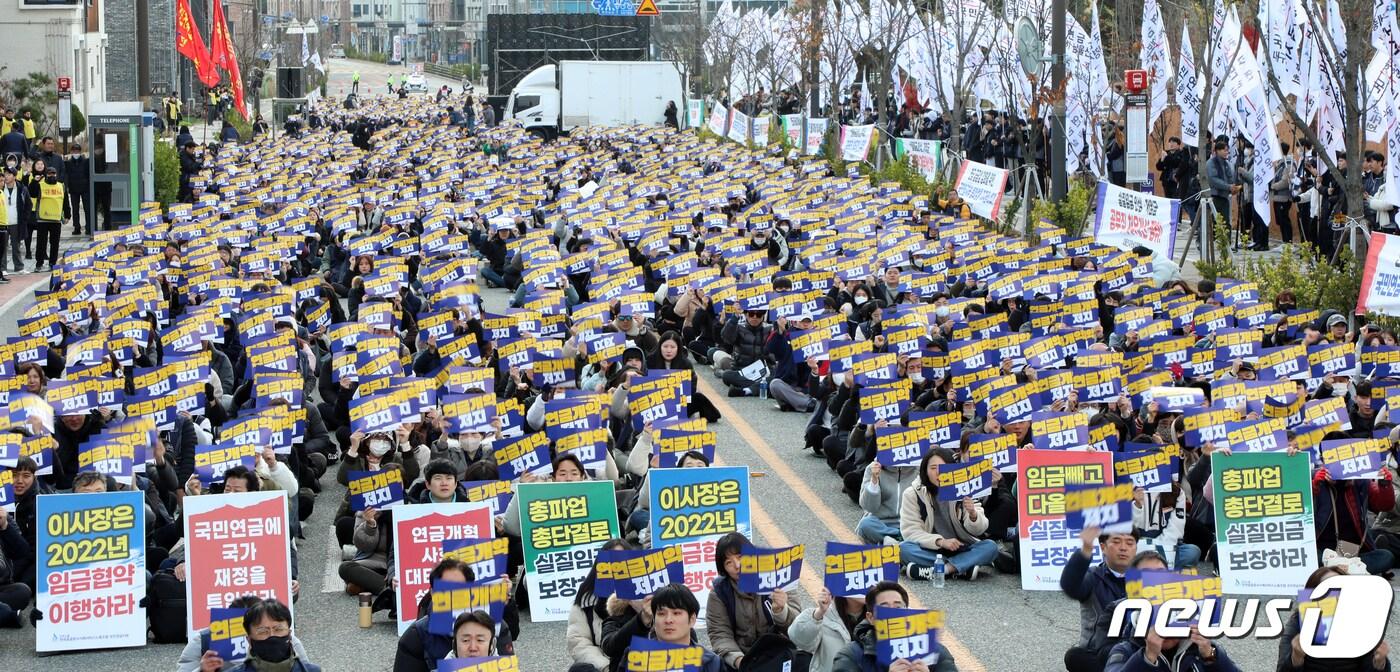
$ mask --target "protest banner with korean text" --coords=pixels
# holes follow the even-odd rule
[[[286,494],[279,490],[264,492],[228,493],[184,498],[186,553],[186,597],[188,608],[188,631],[192,633],[209,626],[212,608],[227,608],[234,599],[250,594],[279,600],[290,607],[292,603],[291,583],[292,577]]]
[[[1225,593],[1292,595],[1318,565],[1309,456],[1302,453],[1290,456],[1283,452],[1218,454],[1213,456],[1211,466],[1214,489],[1214,504],[1221,576]]]
[[[429,577],[432,568],[443,558],[443,542],[452,539],[483,539],[494,537],[494,526],[488,503],[453,502],[449,503],[398,505],[393,508],[395,566],[398,582],[397,596],[398,631],[401,635],[415,620],[419,602],[431,589]]]
[[[619,535],[614,487],[611,480],[549,483],[522,483],[517,490],[527,583],[531,598],[531,621],[538,622],[566,620],[578,587],[594,564],[596,552],[606,540]]]
[[[37,530],[36,547],[36,608],[45,616],[36,623],[36,651],[45,652],[142,646],[146,643],[146,611],[140,604],[146,596],[145,551],[145,506],[143,493],[135,491],[101,493],[40,495],[36,502]]]
[[[1018,455],[1018,475],[1017,492],[1019,512],[1018,529],[1021,546],[1021,585],[1024,590],[1059,590],[1059,578],[1070,554],[1078,551],[1081,545],[1078,536],[1079,530],[1071,528],[1066,524],[1065,491],[1068,485],[1107,485],[1113,483],[1112,455],[1105,452],[1021,450]]]
[[[672,469],[651,469],[648,474],[650,522],[649,526],[653,547],[681,545],[685,571],[685,583],[701,604],[703,618],[709,592],[717,575],[714,554],[715,543],[721,535],[734,532],[751,535],[749,470],[747,466]]]

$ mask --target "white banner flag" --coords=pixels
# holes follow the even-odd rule
[[[725,137],[727,132],[729,112],[723,105],[717,103],[709,116],[708,125],[708,129],[713,133],[721,137]]]
[[[1173,75],[1165,24],[1157,0],[1147,0],[1144,6],[1145,22],[1143,26],[1142,43],[1140,54],[1141,64],[1151,78],[1151,97],[1148,124],[1150,130],[1168,104],[1168,81]]]
[[[1094,233],[1096,242],[1125,249],[1141,246],[1151,249],[1163,258],[1171,258],[1173,254],[1180,204],[1178,200],[1158,197],[1134,190],[1121,188],[1106,182],[1099,182]]]
[[[732,113],[732,119],[729,125],[728,138],[738,143],[743,144],[747,143],[751,124],[748,116],[736,109]]]
[[[1199,120],[1204,81],[1199,79],[1195,65],[1188,27],[1184,25],[1179,50],[1179,65],[1176,81],[1176,100],[1181,116],[1181,130],[1180,135],[1185,145],[1195,147],[1200,146],[1199,130]]]
[[[973,161],[964,161],[962,165],[956,185],[957,193],[966,203],[969,210],[974,214],[993,221],[998,220],[1009,171]]]
[[[942,142],[937,140],[899,139],[896,144],[899,149],[899,158],[909,157],[911,162],[925,178],[932,180],[936,177],[941,167],[940,155]]]

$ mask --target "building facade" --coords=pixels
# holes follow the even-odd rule
[[[0,62],[5,68],[3,76],[9,78],[22,77],[35,72],[55,78],[69,76],[72,80],[72,100],[85,114],[90,106],[106,100],[105,80],[108,74],[106,58],[106,39],[101,5],[106,0],[93,0],[90,7],[79,1],[13,0],[7,3],[0,3],[0,34],[5,35],[5,54]]]

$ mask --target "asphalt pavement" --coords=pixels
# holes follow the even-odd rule
[[[722,385],[703,366],[699,368],[700,390],[714,401],[725,417],[716,427],[718,460],[726,464],[748,464],[755,473],[751,488],[755,542],[767,546],[807,545],[801,589],[793,593],[804,607],[819,588],[826,541],[858,543],[853,530],[861,512],[840,490],[839,481],[822,460],[802,448],[806,414],[778,412],[772,401],[749,398],[730,399],[721,393]],[[1031,670],[1051,672],[1062,669],[1062,652],[1076,641],[1079,628],[1079,605],[1057,592],[1022,592],[1018,576],[1001,576],[990,570],[974,583],[950,582],[942,589],[920,582],[905,582],[918,605],[947,611],[946,643],[962,672]],[[379,613],[370,629],[358,628],[356,599],[344,593],[336,572],[340,557],[332,535],[332,517],[345,489],[334,482],[333,470],[325,476],[313,515],[304,526],[308,538],[299,543],[301,596],[295,605],[296,630],[312,660],[328,671],[391,670],[396,641],[395,626]],[[0,630],[0,671],[86,672],[92,669],[143,670],[173,669],[181,646],[155,645],[126,650],[67,653],[40,658],[33,652],[35,631],[27,626],[20,630]],[[522,633],[516,644],[523,671],[564,672],[570,663],[563,643],[565,623],[533,623],[522,613]],[[1277,641],[1242,640],[1220,643],[1244,671],[1273,670],[1277,660]],[[25,276],[27,283],[10,283],[12,298],[0,294],[0,335],[13,335],[31,283],[43,284],[39,276]],[[501,309],[508,300],[503,289],[485,289],[487,309]],[[1400,641],[1392,628],[1386,638],[1398,652]]]

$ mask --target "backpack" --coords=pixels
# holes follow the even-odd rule
[[[799,667],[796,663],[797,653],[796,647],[788,637],[779,634],[769,633],[759,637],[743,658],[738,672],[798,672]],[[805,670],[808,666],[803,666],[799,669]],[[810,666],[810,657],[806,662]]]
[[[185,584],[169,572],[158,572],[150,578],[147,588],[147,611],[152,641],[159,644],[187,643],[187,610]]]

